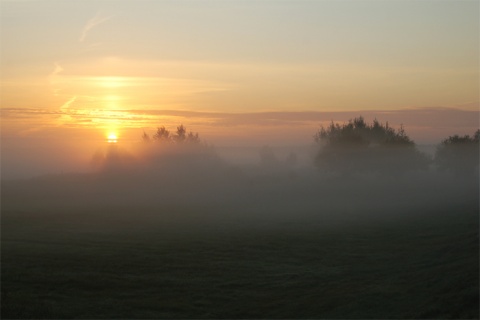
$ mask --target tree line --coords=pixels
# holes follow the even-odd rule
[[[454,135],[445,139],[438,145],[433,159],[417,149],[415,143],[406,133],[402,125],[397,130],[389,126],[388,121],[385,125],[375,119],[371,124],[365,122],[364,117],[358,117],[342,125],[332,123],[327,127],[323,127],[315,134],[314,139],[321,147],[315,159],[315,164],[320,168],[338,172],[377,172],[402,173],[407,171],[426,170],[429,166],[434,165],[441,171],[448,171],[458,174],[466,175],[478,171],[479,161],[479,140],[480,130],[476,131],[472,136],[468,135],[462,136]]]
[[[448,171],[460,175],[468,175],[478,171],[479,165],[479,144],[480,128],[472,136],[468,135],[461,136],[457,135],[446,137],[437,147],[433,158],[419,151],[415,143],[407,134],[403,126],[397,129],[391,127],[387,121],[384,125],[375,118],[372,123],[368,123],[360,116],[343,124],[333,123],[326,127],[322,126],[313,138],[320,148],[314,159],[315,165],[321,170],[342,174],[359,173],[380,173],[399,174],[409,171],[426,170],[433,165],[440,171]],[[151,136],[144,132],[142,137],[143,141],[181,145],[200,145],[201,140],[198,133],[188,132],[185,126],[181,123],[173,134],[163,126],[157,128],[156,132]]]

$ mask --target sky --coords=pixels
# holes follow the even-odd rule
[[[70,164],[85,161],[112,131],[119,136],[118,141],[136,142],[144,131],[151,132],[161,124],[171,129],[182,123],[213,144],[309,144],[320,125],[333,121],[343,122],[359,115],[397,125],[403,124],[414,140],[420,143],[436,143],[450,134],[471,134],[479,125],[479,27],[480,3],[476,1],[349,1],[345,0],[291,1],[113,1],[0,0],[0,39],[2,163],[2,176],[10,170],[57,161]]]

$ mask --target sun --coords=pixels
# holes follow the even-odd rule
[[[114,133],[109,133],[107,138],[107,142],[110,143],[117,143],[118,139],[117,140],[117,135]]]

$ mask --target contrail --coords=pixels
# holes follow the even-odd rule
[[[100,13],[97,13],[94,17],[87,22],[82,31],[81,35],[79,39],[79,42],[83,42],[85,39],[89,31],[95,27],[109,20],[112,16],[104,17],[101,16]]]

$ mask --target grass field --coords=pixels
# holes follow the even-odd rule
[[[213,222],[207,218],[212,210],[228,210],[228,208],[204,208],[192,218],[176,219],[171,217],[187,216],[199,208],[159,208],[111,207],[60,209],[43,212],[2,210],[2,318],[239,318],[479,318],[479,274],[478,205],[457,205],[432,212],[423,212],[394,220],[334,222],[325,223],[315,218],[279,221],[275,224],[245,220]]]

